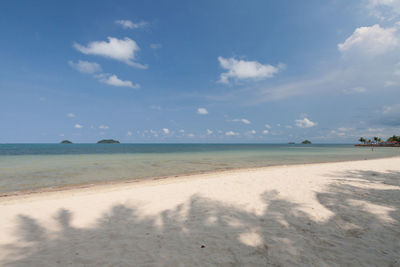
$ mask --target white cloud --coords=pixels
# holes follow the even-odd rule
[[[68,62],[71,67],[82,73],[87,73],[92,74],[97,72],[101,72],[102,70],[100,65],[94,62],[83,61],[80,60],[76,63],[75,64],[72,60]]]
[[[270,129],[272,128],[269,124],[265,124],[265,128]]]
[[[184,129],[180,129],[179,132],[180,133],[184,133],[185,132]]]
[[[150,44],[150,48],[154,49],[154,50],[162,48],[162,45],[160,44]]]
[[[263,134],[268,134],[270,132],[267,130],[263,130]]]
[[[166,134],[168,134],[170,132],[168,128],[163,128],[162,131]]]
[[[143,28],[147,26],[148,24],[147,22],[143,21],[142,21],[135,23],[130,20],[116,20],[115,23],[120,25],[124,28],[133,29]]]
[[[295,121],[297,127],[302,128],[308,128],[316,126],[318,124],[315,122],[313,122],[307,118],[303,118],[305,119],[300,119]]]
[[[127,136],[132,136],[134,134],[130,131],[128,131],[127,134]]]
[[[365,93],[366,91],[365,87],[352,87],[354,88],[345,89],[342,91],[346,94],[356,94]]]
[[[208,113],[207,109],[205,108],[198,108],[197,110],[197,114],[203,115],[207,115]]]
[[[61,137],[63,137],[66,136],[62,133],[58,135]]]
[[[214,132],[212,130],[208,129],[206,130],[208,135],[210,135]]]
[[[292,126],[290,125],[286,125],[285,128],[290,129],[292,129]]]
[[[355,30],[351,36],[346,39],[344,43],[338,44],[338,49],[343,53],[347,53],[351,51],[365,55],[370,56],[374,56],[378,55],[383,54],[397,47],[399,43],[399,39],[396,35],[397,29],[396,27],[388,28],[383,28],[376,24],[369,27],[360,27]]]
[[[233,119],[232,122],[241,122],[245,124],[251,124],[251,122],[247,119],[244,118],[240,119]]]
[[[109,129],[109,126],[105,125],[101,125],[100,124],[99,129]]]
[[[132,66],[144,69],[148,67],[133,61],[135,58],[136,54],[140,49],[136,42],[129,38],[120,39],[111,37],[108,37],[108,41],[96,41],[90,42],[86,47],[75,42],[73,45],[74,48],[83,53],[89,55],[96,55],[105,57],[120,61]]]
[[[75,118],[76,117],[75,114],[72,113],[68,113],[66,116],[70,118]]]
[[[252,61],[238,60],[234,58],[228,58],[218,57],[219,65],[224,69],[228,71],[221,74],[219,82],[224,83],[229,83],[229,79],[240,80],[260,80],[272,77],[280,71],[285,65],[281,64],[276,67],[268,64],[262,64],[256,61]]]
[[[224,134],[227,136],[236,136],[241,134],[232,131],[228,131]]]
[[[195,136],[193,133],[189,133],[187,136],[191,138]]]
[[[256,134],[256,131],[255,130],[251,130],[250,133],[251,134]]]
[[[118,78],[116,75],[112,74],[101,74],[94,76],[99,79],[100,82],[110,85],[120,87],[126,87],[135,88],[140,88],[140,85],[138,84],[134,84],[130,81],[129,80],[125,80],[125,81]]]
[[[74,127],[74,128],[79,129],[83,128],[83,126],[79,124],[75,124]]]

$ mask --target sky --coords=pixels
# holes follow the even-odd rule
[[[400,0],[371,0],[239,1],[235,0],[173,1],[0,1],[0,143],[52,143],[66,139],[79,143],[89,143],[110,137],[125,143],[275,143],[300,142],[305,139],[318,143],[355,143],[360,136],[385,138],[400,132]]]

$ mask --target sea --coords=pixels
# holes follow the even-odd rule
[[[360,160],[400,156],[400,149],[392,147],[376,147],[372,149],[368,147],[357,147],[346,144],[301,145],[277,144],[0,144],[0,195],[6,195],[12,192],[21,192],[98,183],[158,178],[242,168],[344,161]]]

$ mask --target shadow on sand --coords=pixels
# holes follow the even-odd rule
[[[112,207],[95,222],[91,228],[77,228],[72,226],[73,214],[64,208],[54,216],[60,228],[59,232],[50,231],[27,215],[20,215],[16,235],[21,242],[17,244],[8,244],[2,248],[9,251],[8,257],[1,263],[5,266],[293,266],[303,265],[326,266],[357,266],[361,265],[384,266],[400,266],[400,172],[375,172],[354,171],[335,175],[333,183],[322,193],[317,193],[317,198],[320,204],[334,214],[324,222],[315,221],[297,205],[279,198],[277,192],[269,191],[260,196],[266,204],[265,212],[261,215],[247,212],[227,205],[197,196],[193,196],[190,202],[164,212],[156,217],[147,217],[139,216],[138,208],[121,205]],[[368,189],[363,185],[373,185]]]

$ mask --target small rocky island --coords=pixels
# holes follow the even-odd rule
[[[312,144],[312,142],[308,140],[304,140],[301,144]]]
[[[116,140],[110,139],[104,139],[99,141],[98,140],[97,144],[120,144],[120,142]]]
[[[64,140],[59,143],[61,144],[72,144],[72,142],[68,140]]]

